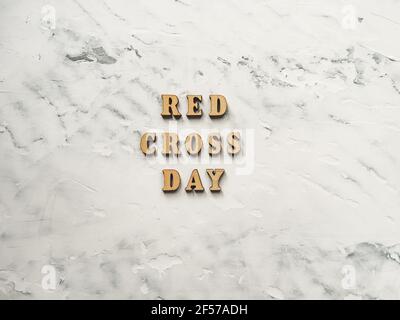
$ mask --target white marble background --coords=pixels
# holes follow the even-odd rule
[[[250,1],[140,0],[56,1],[0,0],[0,298],[59,299],[117,298],[130,299],[212,298],[299,299],[312,298],[333,299],[354,298],[371,299],[400,298],[400,2],[396,0],[323,1],[255,0]],[[160,97],[161,93],[190,94],[225,94],[231,110],[225,119],[215,122],[206,117],[194,123],[184,117],[180,125],[219,129],[233,127],[254,129],[256,152],[253,173],[237,176],[234,169],[227,166],[221,194],[188,195],[183,190],[170,196],[161,192],[161,170],[167,166],[144,159],[139,148],[139,135],[150,128],[168,128],[168,122],[160,117]],[[57,283],[54,290],[42,285],[46,264],[55,267]],[[191,163],[177,166],[185,178],[197,166],[205,180],[204,167]],[[55,11],[54,26],[51,19],[52,7]]]

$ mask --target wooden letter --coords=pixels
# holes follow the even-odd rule
[[[163,155],[168,156],[172,154],[178,156],[180,155],[179,146],[179,138],[177,134],[175,133],[171,133],[165,132],[167,133],[163,133],[163,149],[162,153]]]
[[[196,133],[192,133],[187,136],[185,141],[185,145],[187,152],[191,155],[195,155],[199,154],[202,148],[203,144],[202,139],[200,135]]]
[[[193,190],[197,192],[202,192],[204,191],[204,187],[203,186],[197,169],[194,169],[192,172],[190,177],[186,188],[186,192],[192,192]]]
[[[210,191],[213,192],[220,192],[221,190],[221,186],[220,188],[219,182],[221,178],[225,171],[223,170],[225,169],[208,169],[206,170],[211,180],[212,184],[210,187]]]
[[[187,95],[188,108],[187,117],[190,118],[199,118],[202,116],[202,112],[201,108],[199,104],[202,100],[202,96],[200,95]]]
[[[238,132],[231,132],[228,136],[227,138],[228,142],[227,153],[233,156],[239,153],[241,149],[240,144],[240,133]]]
[[[208,139],[209,149],[208,147],[208,152],[210,156],[217,155],[221,152],[222,148],[221,142],[221,138],[219,133],[213,133],[209,135]]]
[[[221,95],[210,95],[210,111],[209,116],[212,118],[219,118],[223,116],[226,113],[227,109],[227,102],[225,97]]]
[[[165,192],[175,192],[180,186],[180,180],[181,182],[180,176],[178,171],[173,169],[165,169],[161,172],[163,172],[164,180],[164,185],[162,190]]]
[[[142,135],[140,142],[140,147],[145,156],[154,154],[156,151],[156,149],[154,147],[150,149],[149,146],[150,142],[153,142],[153,144],[156,140],[156,134],[154,133],[146,133]]]
[[[162,111],[161,116],[164,118],[172,118],[173,115],[176,119],[180,119],[181,115],[178,109],[179,100],[177,96],[175,95],[162,95]]]

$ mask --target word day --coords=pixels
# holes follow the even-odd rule
[[[180,144],[180,139],[177,133],[167,132],[161,133],[162,143],[157,146],[157,134],[154,132],[147,132],[141,135],[140,144],[140,148],[145,156],[155,155],[160,148],[163,155],[167,157],[174,156],[178,157],[181,155]],[[232,157],[238,154],[241,149],[239,132],[231,131],[226,137],[226,145],[218,132],[210,133],[207,138],[207,152],[210,157],[218,155],[225,150]],[[162,109],[161,116],[165,119],[180,119],[182,115],[179,109],[179,98],[175,95],[161,95],[162,101]],[[225,115],[228,109],[227,99],[221,95],[209,95],[210,102],[209,115],[212,119],[221,118]],[[163,169],[163,181],[164,181],[162,189],[165,193],[177,191],[181,184],[181,177],[177,169]],[[203,139],[198,133],[194,132],[187,135],[184,141],[184,145],[187,152],[190,156],[198,156],[204,148],[205,150]],[[186,115],[189,119],[202,117],[203,111],[201,104],[203,99],[201,95],[187,95],[187,111]],[[220,181],[226,171],[220,167],[214,169],[205,169],[210,181],[209,191],[213,192],[221,192]],[[204,192],[204,187],[201,178],[197,169],[193,169],[185,188],[186,192]]]

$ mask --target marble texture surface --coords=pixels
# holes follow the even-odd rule
[[[375,299],[400,298],[400,28],[400,2],[393,0],[334,1],[294,0],[211,1],[179,0],[18,1],[0,0],[0,298],[5,299],[158,299],[218,298],[259,299]],[[254,131],[254,169],[248,174],[235,174],[235,164],[227,165],[221,194],[186,194],[183,190],[170,196],[161,192],[161,170],[168,165],[145,159],[139,149],[140,134],[153,128],[166,129],[172,124],[160,117],[160,97],[161,93],[188,94],[224,94],[230,106],[229,114],[218,123],[206,117],[195,122],[182,118],[181,127],[200,129],[248,128]],[[43,288],[43,266],[54,266],[57,282],[54,289]],[[190,162],[175,165],[186,178],[193,168],[205,169],[206,165]]]

